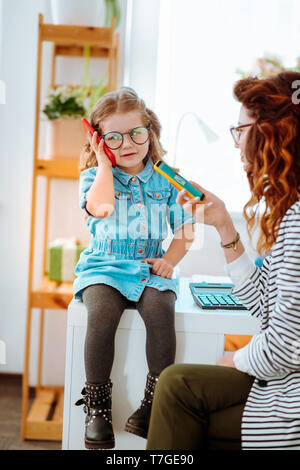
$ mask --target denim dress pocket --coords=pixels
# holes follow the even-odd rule
[[[151,190],[147,190],[146,192],[149,198],[149,203],[159,204],[163,204],[164,202],[166,205],[170,196],[171,192],[169,189],[163,189],[161,190],[157,190],[155,191]]]

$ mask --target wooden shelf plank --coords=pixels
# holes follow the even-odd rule
[[[63,411],[63,401],[64,393],[62,387],[43,387],[37,391],[37,394],[34,400],[30,411],[26,419],[25,434],[25,439],[62,441]],[[51,408],[56,404],[52,417],[53,418],[48,419]]]
[[[69,304],[73,297],[73,283],[50,281],[47,276],[44,276],[39,285],[31,294],[31,303],[33,308],[58,309],[67,309]]]
[[[81,85],[68,85],[61,83],[60,84],[56,84],[51,86],[54,90],[55,89],[65,86],[69,86],[68,87],[74,90],[79,89],[83,86]],[[93,90],[97,87],[93,85],[88,87],[87,96],[90,96],[93,91]]]
[[[56,402],[56,407],[53,416],[52,420],[55,421],[62,423],[63,422],[63,418],[64,400],[64,391],[63,391],[59,393]]]
[[[78,168],[79,164],[79,158],[62,158],[57,157],[49,160],[45,159],[38,159],[36,162],[36,167],[37,175],[51,177],[55,178],[78,179],[80,173]]]
[[[64,25],[42,24],[41,29],[41,40],[53,42],[57,44],[62,44],[81,45],[88,44],[92,46],[100,46],[109,48],[111,46],[114,28],[108,27],[95,27],[71,25]]]
[[[63,424],[58,421],[48,421],[30,422],[26,421],[25,426],[25,432],[24,439],[35,440],[59,441],[62,441],[62,432]]]
[[[61,56],[82,57],[84,52],[84,47],[79,45],[69,45],[71,46],[57,44],[55,52],[55,56]],[[90,48],[90,57],[105,58],[109,57],[109,49],[106,47],[100,47],[94,46]]]
[[[50,409],[55,398],[55,391],[53,390],[43,389],[45,390],[38,390],[37,395],[34,401],[28,416],[27,421],[30,422],[36,422],[45,421],[49,415]]]

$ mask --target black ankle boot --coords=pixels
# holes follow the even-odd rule
[[[113,434],[111,408],[112,384],[110,380],[108,382],[101,384],[93,384],[86,382],[85,388],[82,391],[83,398],[77,401],[74,405],[78,406],[84,404],[84,412],[86,413],[85,426],[85,447],[88,449],[109,449],[114,448],[115,444],[114,433]]]
[[[125,431],[130,432],[146,439],[147,437],[150,419],[153,397],[156,384],[159,376],[149,372],[147,375],[147,379],[144,397],[141,402],[141,406],[129,417],[125,426]]]

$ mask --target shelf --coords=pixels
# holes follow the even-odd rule
[[[55,50],[55,54],[56,56],[73,57],[83,57],[84,52],[84,48],[83,46],[69,45],[70,46],[64,45],[58,45],[57,43]],[[90,48],[90,57],[104,58],[108,58],[109,54],[109,49],[104,47],[100,47],[94,46]]]
[[[64,394],[64,387],[42,387],[36,391],[36,396],[26,419],[25,428],[25,438],[35,440],[42,440],[61,441],[62,439],[63,416]]]
[[[69,304],[73,297],[73,282],[62,282],[50,281],[47,276],[44,276],[41,282],[37,288],[32,291],[31,296],[31,304],[32,308],[55,309],[67,309]]]
[[[94,27],[71,25],[64,25],[42,24],[41,27],[41,41],[47,41],[62,45],[80,45],[101,46],[106,48],[110,48],[113,36],[113,28],[109,27]]]
[[[79,164],[79,158],[64,158],[60,158],[46,159],[38,159],[36,162],[36,167],[37,175],[50,177],[57,178],[78,179],[80,173],[78,168]]]
[[[93,86],[88,86],[87,92],[87,96],[90,96],[93,91],[96,87],[96,86],[91,85]],[[67,85],[70,88],[74,90],[82,88],[82,85]],[[66,84],[60,83],[62,84],[57,84],[50,86],[54,89],[60,88],[61,87],[66,86]]]
[[[72,154],[73,158],[68,158],[56,154],[55,158],[46,158],[46,153],[40,152],[39,140],[41,113],[41,94],[43,51],[43,42],[52,42],[51,80],[50,86],[57,87],[56,74],[57,56],[77,57],[84,59],[84,46],[90,45],[90,57],[100,58],[99,63],[103,62],[102,57],[107,63],[108,68],[107,91],[117,90],[119,51],[119,34],[115,33],[115,18],[111,19],[110,27],[93,27],[73,25],[62,25],[44,24],[43,15],[39,13],[37,60],[36,100],[35,105],[35,129],[32,194],[31,203],[30,250],[29,256],[28,297],[26,326],[25,349],[22,397],[22,416],[21,439],[62,440],[63,398],[63,387],[45,387],[41,385],[41,381],[43,365],[43,352],[45,319],[44,310],[66,310],[73,297],[73,282],[57,282],[48,280],[46,264],[49,233],[51,178],[57,178],[69,180],[78,180],[80,175],[79,167],[80,163],[80,149]],[[36,287],[33,282],[34,277],[35,237],[37,230],[36,222],[37,218],[36,214],[38,195],[38,176],[46,177],[45,191],[44,208],[44,223],[43,276],[40,283]],[[40,326],[38,334],[38,369],[36,391],[36,397],[29,412],[29,381],[32,317],[31,311],[35,308],[40,310]]]

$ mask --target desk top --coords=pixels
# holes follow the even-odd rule
[[[230,334],[253,335],[259,330],[260,323],[259,319],[252,317],[247,310],[202,310],[195,302],[189,288],[189,282],[200,282],[204,280],[211,282],[228,282],[229,278],[206,276],[205,275],[189,278],[180,278],[179,295],[175,304],[175,323],[177,332],[224,334]],[[69,305],[68,312],[68,326],[86,327],[86,306],[82,303],[73,299]],[[118,328],[127,328],[140,330],[144,330],[144,324],[136,309],[126,309],[123,314]]]

